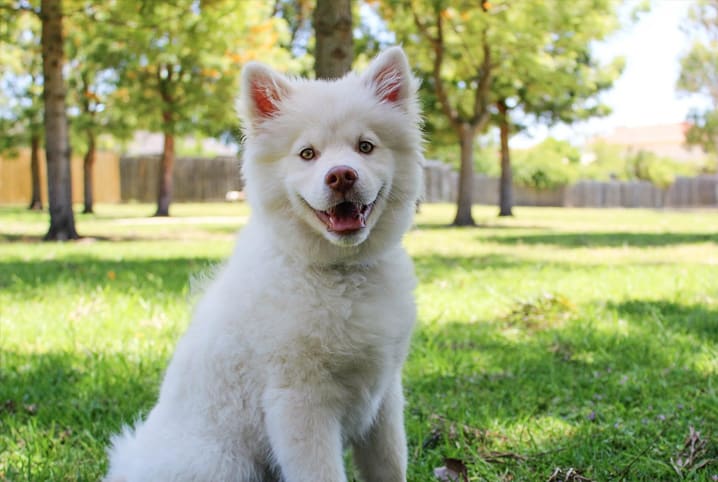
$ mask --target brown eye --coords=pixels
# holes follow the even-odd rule
[[[374,146],[371,142],[365,141],[360,141],[358,145],[358,151],[364,154],[368,154],[372,152],[374,148]]]
[[[305,148],[299,154],[302,159],[307,161],[312,160],[316,157],[316,154],[313,148]]]

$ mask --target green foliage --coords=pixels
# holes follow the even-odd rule
[[[443,19],[443,43],[440,49],[444,57],[440,75],[451,107],[461,122],[471,122],[479,113],[473,109],[482,103],[492,106],[498,99],[508,99],[510,105],[547,123],[568,122],[608,113],[607,107],[596,100],[597,95],[610,87],[623,69],[622,58],[605,65],[600,64],[591,54],[590,43],[604,38],[619,26],[616,11],[617,3],[609,0],[598,1],[584,0],[574,2],[533,0],[518,2],[503,1],[481,2],[420,1],[404,2],[387,0],[381,3],[383,15],[404,45],[422,81],[422,95],[427,116],[427,133],[439,143],[454,143],[446,132],[451,127],[437,95],[437,87],[432,75],[434,59],[439,48],[418,31],[413,15],[426,26],[428,35],[438,39],[438,29],[432,19],[438,15]],[[487,54],[491,57],[490,92],[487,98],[477,100],[480,79],[487,75],[481,63]]]
[[[626,163],[628,178],[649,181],[658,187],[665,188],[669,187],[674,181],[677,175],[696,175],[698,170],[698,166],[688,163],[675,161],[669,158],[661,157],[653,153],[646,151],[638,151],[637,153],[627,156]]]
[[[608,144],[604,142],[595,142],[588,147],[594,158],[590,163],[579,166],[579,177],[583,179],[606,180],[610,179],[623,180],[643,180],[648,181],[661,188],[666,188],[674,182],[676,176],[695,176],[704,171],[705,167],[700,163],[680,161],[660,156],[648,151],[626,152],[619,146]]]
[[[678,471],[685,480],[709,481],[716,472],[718,412],[718,354],[716,266],[705,261],[718,258],[718,212],[516,208],[517,219],[496,219],[494,207],[475,207],[474,214],[484,228],[477,230],[444,228],[452,213],[448,205],[423,205],[415,228],[404,241],[416,265],[419,320],[404,373],[410,481],[435,482],[433,472],[448,456],[464,461],[473,480],[548,480],[558,467],[564,474],[571,468],[590,480],[676,480]],[[234,230],[246,224],[246,204],[175,205],[176,223],[147,221],[153,205],[97,205],[97,214],[83,219],[83,232],[98,241],[49,245],[36,241],[46,230],[45,216],[19,208],[0,207],[0,257],[0,475],[11,481],[98,480],[104,474],[109,436],[153,407],[164,368],[191,315],[190,279],[230,255]],[[699,433],[693,463],[673,468],[670,460],[683,459],[691,426]]]
[[[143,128],[175,135],[200,134],[215,136],[235,130],[238,122],[234,106],[241,68],[246,61],[258,59],[271,64],[280,63],[291,70],[296,63],[280,45],[288,41],[289,32],[283,19],[271,16],[271,4],[266,2],[236,2],[229,0],[206,2],[183,0],[178,2],[147,2],[119,1],[111,13],[114,25],[120,19],[122,25],[114,27],[116,47],[127,51],[127,59],[117,65],[120,83],[117,96],[135,108]]]
[[[600,103],[598,97],[601,92],[610,89],[623,70],[624,62],[622,58],[617,58],[603,66],[592,53],[591,44],[604,39],[619,27],[617,15],[617,1],[577,1],[567,2],[559,0],[551,2],[523,2],[521,10],[512,5],[508,9],[506,38],[501,46],[500,65],[496,72],[493,89],[496,99],[505,99],[510,106],[534,117],[540,122],[551,124],[558,122],[569,123],[610,113],[608,106]]]
[[[686,140],[688,144],[701,146],[706,152],[714,156],[718,155],[718,110],[705,110],[701,111],[695,110],[689,113],[689,121],[691,125],[686,134]],[[715,171],[718,165],[713,165],[713,171]]]
[[[480,173],[489,176],[498,176],[500,173],[500,148],[495,141],[490,136],[485,136],[476,143],[474,149],[474,168],[476,173]]]
[[[474,165],[474,172],[491,176],[497,176],[499,172],[499,147],[491,136],[482,136],[474,145],[474,153],[473,157]],[[437,160],[449,165],[456,170],[459,170],[460,160],[459,148],[455,142],[450,144],[444,144],[432,141],[426,145],[425,157],[428,159]]]
[[[577,180],[578,176],[577,166],[580,159],[580,153],[578,149],[564,141],[559,141],[548,137],[546,140],[530,149],[513,151],[513,179],[516,184],[541,190],[552,189],[566,185]]]
[[[580,180],[646,180],[661,188],[666,188],[675,181],[676,176],[694,176],[706,171],[708,167],[703,163],[680,161],[660,156],[648,151],[627,152],[620,146],[598,141],[585,148],[589,163],[578,148],[565,141],[560,141],[550,137],[535,146],[525,149],[512,149],[512,164],[513,180],[515,184],[540,190],[553,189],[573,183]],[[500,171],[498,147],[488,136],[476,144],[474,151],[474,171],[488,176],[499,177]],[[432,146],[428,158],[440,160],[458,169],[458,151],[456,147]]]
[[[124,102],[118,91],[120,79],[115,67],[129,62],[129,53],[118,39],[119,30],[107,27],[112,11],[109,3],[99,3],[88,7],[83,13],[66,17],[66,53],[68,60],[68,94],[67,99],[73,147],[82,151],[87,149],[91,137],[93,141],[100,135],[111,136],[120,141],[129,139],[138,125],[138,110],[134,105]]]
[[[693,45],[681,60],[681,70],[677,85],[679,91],[701,95],[710,101],[710,109],[695,109],[689,115],[689,120],[693,125],[687,135],[688,143],[701,146],[705,151],[714,155],[718,155],[718,2],[714,0],[700,0],[691,8],[685,29],[694,36]]]
[[[8,23],[8,30],[0,39],[0,151],[14,155],[18,147],[29,147],[33,136],[41,138],[44,130],[43,122],[42,77],[42,62],[40,44],[40,22],[36,16],[28,12],[15,12],[12,23]]]

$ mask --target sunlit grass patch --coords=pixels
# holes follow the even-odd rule
[[[498,219],[494,207],[477,207],[475,213],[480,229],[451,228],[452,206],[423,204],[416,225],[404,241],[416,265],[419,320],[405,372],[410,481],[435,481],[433,472],[448,456],[464,461],[473,480],[548,480],[558,467],[564,476],[570,468],[593,480],[675,480],[677,459],[686,460],[685,439],[695,430],[705,449],[679,472],[687,480],[712,480],[718,469],[718,347],[718,212],[517,208],[515,218]],[[174,205],[172,220],[154,220],[150,205],[98,205],[96,215],[78,215],[78,231],[89,238],[77,243],[47,244],[38,241],[47,228],[47,213],[31,213],[22,208],[0,207],[0,480],[97,480],[106,468],[104,450],[111,434],[152,407],[163,371],[189,318],[194,298],[192,280],[222,262],[232,250],[234,232],[245,224],[250,210],[242,204]]]

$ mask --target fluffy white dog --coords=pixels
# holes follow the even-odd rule
[[[416,313],[412,293],[415,283],[411,262],[399,241],[410,225],[421,185],[421,139],[415,83],[401,48],[390,48],[377,57],[362,75],[352,73],[334,82],[290,79],[254,62],[244,67],[240,102],[246,136],[243,169],[252,216],[241,232],[233,255],[204,294],[168,368],[157,403],[145,421],[113,438],[107,481],[233,481],[346,482],[342,448],[352,446],[355,460],[364,481],[406,481],[406,458],[401,371]]]

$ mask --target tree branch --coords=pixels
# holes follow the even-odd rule
[[[482,129],[488,121],[490,116],[488,97],[492,81],[492,73],[493,67],[490,47],[487,32],[489,27],[485,27],[482,33],[482,41],[483,57],[481,65],[479,69],[479,78],[476,89],[474,103],[474,112],[471,121],[472,126],[477,129]]]
[[[461,120],[458,111],[452,107],[442,81],[441,76],[441,68],[443,63],[444,49],[443,27],[441,13],[440,9],[436,9],[436,18],[437,36],[434,37],[429,34],[427,26],[420,21],[412,2],[410,6],[416,26],[432,45],[434,52],[432,75],[435,85],[435,90],[441,109],[448,119],[451,126],[457,133],[461,134]]]

